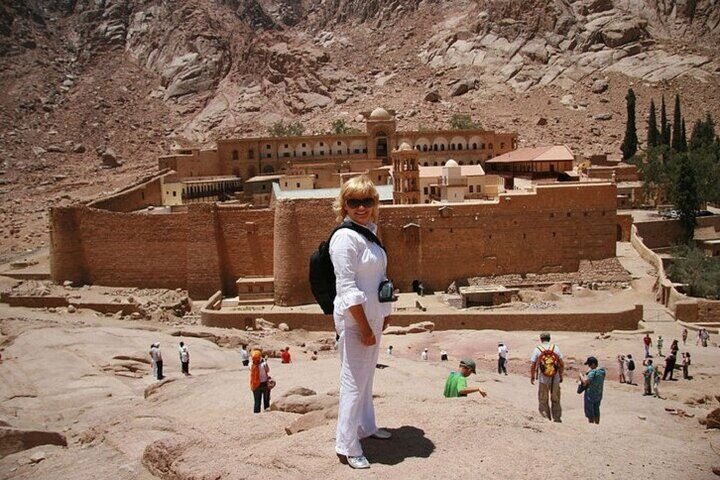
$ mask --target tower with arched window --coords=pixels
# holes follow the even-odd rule
[[[391,155],[393,166],[393,199],[395,204],[416,204],[420,202],[419,171],[419,166],[418,162],[419,152],[406,143],[402,143],[397,150],[393,150]]]

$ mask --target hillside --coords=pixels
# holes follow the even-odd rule
[[[677,1],[673,0],[490,1],[346,0],[216,0],[160,1],[25,0],[0,4],[0,239],[0,258],[5,260],[47,243],[46,209],[117,189],[154,168],[157,157],[176,145],[211,146],[218,137],[265,134],[268,126],[281,119],[301,120],[308,133],[328,131],[333,120],[345,119],[350,126],[361,127],[359,113],[380,106],[397,110],[399,129],[444,128],[454,113],[467,113],[485,128],[518,131],[522,146],[565,142],[579,154],[618,152],[624,129],[626,90],[632,86],[638,98],[639,137],[644,139],[644,121],[651,98],[666,97],[669,116],[674,95],[679,92],[688,126],[707,111],[720,118],[720,63],[715,46],[720,43],[720,9],[716,0]],[[104,169],[100,156],[109,148],[123,165]]]

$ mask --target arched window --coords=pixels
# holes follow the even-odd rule
[[[473,143],[472,146],[473,150],[477,150],[477,143]]]
[[[458,146],[458,150],[463,150],[463,145],[461,144],[456,145]]]

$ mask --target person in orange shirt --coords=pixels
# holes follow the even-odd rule
[[[281,353],[281,363],[291,363],[291,356],[289,352],[289,347],[288,345]]]

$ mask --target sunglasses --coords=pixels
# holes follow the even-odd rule
[[[375,198],[364,198],[360,199],[356,198],[351,198],[346,200],[346,204],[350,209],[356,209],[362,206],[366,208],[372,208],[375,204]]]

